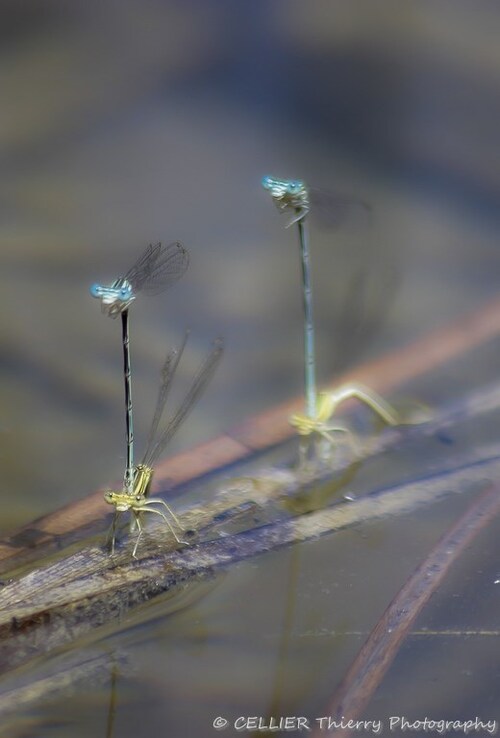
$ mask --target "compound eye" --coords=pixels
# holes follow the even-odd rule
[[[287,187],[287,191],[291,194],[296,194],[300,191],[301,187],[301,183],[297,181],[290,181]]]
[[[128,286],[125,286],[121,287],[119,292],[120,296],[121,299],[125,300],[129,298],[130,296],[130,290]]]
[[[135,496],[135,500],[138,502],[140,502],[142,498],[142,496],[138,494]]]

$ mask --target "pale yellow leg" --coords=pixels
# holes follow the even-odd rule
[[[170,507],[163,499],[159,498],[148,498],[144,504],[147,505],[151,503],[156,503],[164,505],[167,510],[169,514],[176,524],[181,531],[185,530],[184,529],[178,518],[174,512]]]
[[[136,510],[144,512],[148,512],[152,513],[157,514],[163,518],[178,543],[182,543],[187,544],[188,542],[183,540],[179,538],[175,530],[165,514],[162,512],[151,507],[145,506],[150,503],[158,502],[158,500],[150,499],[139,508],[136,508]],[[179,528],[183,531],[182,527]],[[141,534],[142,532],[142,526],[141,528]],[[137,544],[134,550],[136,550]],[[167,507],[166,503],[164,503]]]
[[[141,538],[143,532],[143,528],[140,519],[140,515],[139,511],[134,510],[134,517],[136,525],[139,531],[134,547],[133,552],[132,554],[133,558],[137,558],[136,555],[137,550],[140,538]]]
[[[318,429],[318,433],[328,440],[332,448],[336,444],[331,433],[334,432],[344,433],[347,437],[351,450],[356,458],[357,457],[361,456],[361,448],[355,433],[346,427],[342,426],[336,426]]]
[[[116,530],[117,523],[118,517],[119,512],[115,509],[114,511],[112,523],[110,528],[108,532],[106,545],[110,548],[111,555],[115,554]]]
[[[369,407],[386,423],[392,426],[397,425],[401,422],[398,414],[391,405],[375,392],[359,384],[353,383],[344,385],[333,391],[320,394],[318,402],[318,409],[316,420],[320,423],[325,423],[331,418],[340,404],[345,401],[351,399],[357,399],[365,404]]]

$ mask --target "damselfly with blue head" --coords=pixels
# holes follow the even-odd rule
[[[317,205],[318,211],[328,215],[331,226],[339,225],[354,209],[368,214],[370,208],[362,201],[342,195],[336,195],[309,188],[302,180],[289,180],[277,178],[267,175],[262,180],[263,187],[269,191],[276,207],[282,212],[291,213],[292,217],[286,227],[297,224],[299,235],[301,262],[304,318],[304,377],[306,404],[306,414],[311,418],[315,417],[317,399],[315,358],[312,290],[308,236],[305,222],[311,208]]]
[[[135,559],[139,542],[143,532],[141,513],[150,512],[162,517],[179,543],[185,542],[179,536],[183,530],[178,518],[162,498],[148,498],[153,475],[153,465],[164,450],[168,443],[184,421],[210,380],[222,356],[223,350],[223,340],[218,338],[214,343],[212,349],[198,370],[184,399],[175,413],[161,432],[158,431],[174,376],[186,344],[188,333],[179,349],[173,349],[168,354],[161,373],[162,378],[146,449],[141,463],[133,467],[133,490],[131,494],[126,485],[122,491],[107,491],[104,496],[106,502],[114,506],[116,513],[130,511],[139,532],[133,550],[133,555]],[[115,513],[110,533],[112,553],[115,546],[116,524],[117,517]],[[165,513],[154,506],[163,506]]]
[[[324,192],[310,188],[301,180],[289,180],[266,176],[262,180],[263,187],[269,191],[276,207],[281,211],[293,215],[286,228],[297,223],[301,258],[304,319],[304,379],[306,403],[306,414],[293,414],[290,421],[301,436],[308,436],[316,432],[333,446],[333,432],[349,433],[352,448],[356,448],[355,439],[344,426],[332,425],[328,422],[340,403],[351,398],[356,398],[366,404],[388,424],[393,425],[399,422],[396,412],[376,393],[357,384],[345,385],[332,392],[317,395],[312,292],[309,246],[305,221],[311,209],[316,208],[321,214],[321,219],[331,226],[337,226],[356,212],[366,220],[370,213],[369,205],[360,200],[347,196]]]
[[[102,311],[114,319],[121,314],[126,418],[126,467],[124,477],[124,487],[131,495],[134,489],[133,426],[133,412],[131,382],[130,342],[129,331],[129,307],[136,298],[137,293],[141,291],[148,294],[156,294],[166,289],[182,277],[189,264],[189,253],[178,241],[167,245],[158,244],[149,246],[137,261],[124,276],[119,277],[110,285],[93,284],[90,290],[92,295],[101,300]]]
[[[277,178],[267,175],[262,180],[262,186],[269,191],[276,207],[281,211],[292,215],[291,220],[287,223],[286,228],[305,219],[311,211],[317,220],[330,227],[336,227],[349,220],[355,219],[359,222],[369,222],[371,214],[371,207],[364,201],[353,196],[325,191],[308,186],[303,180],[290,180]]]

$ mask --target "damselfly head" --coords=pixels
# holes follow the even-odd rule
[[[109,504],[113,505],[118,512],[125,512],[129,510],[132,506],[135,498],[129,495],[125,492],[120,492],[109,490],[104,493],[104,500]]]
[[[262,180],[263,188],[269,191],[277,208],[282,212],[291,209],[300,212],[300,219],[306,215],[309,209],[309,193],[305,183],[301,180],[291,180],[281,179],[266,175]],[[289,225],[296,222],[297,218],[294,218]]]
[[[114,318],[126,310],[135,299],[135,295],[131,285],[126,279],[120,278],[110,286],[95,284],[90,288],[90,292],[93,297],[101,300],[101,311]]]
[[[265,175],[262,179],[261,183],[264,188],[264,189],[269,190],[271,191],[275,185],[275,183],[279,181],[275,178],[269,175]]]

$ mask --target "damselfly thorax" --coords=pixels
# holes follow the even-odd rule
[[[130,494],[124,490],[118,491],[108,490],[104,496],[105,501],[115,506],[117,512],[125,512],[132,509],[146,501],[149,493],[153,474],[153,469],[143,464],[140,464],[134,467],[133,492],[134,493]]]

